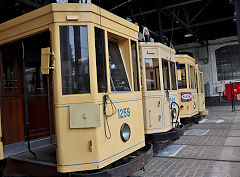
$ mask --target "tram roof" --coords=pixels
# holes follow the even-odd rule
[[[171,51],[174,55],[175,54],[175,50],[159,42],[141,42],[139,43],[141,47],[148,47],[146,48],[157,47],[161,49],[159,50],[163,50],[169,52],[167,51]]]
[[[37,32],[46,30],[49,28],[49,24],[56,23],[64,23],[69,22],[73,24],[81,22],[82,23],[92,23],[117,32],[128,36],[133,38],[138,39],[138,33],[139,29],[138,25],[137,25],[122,18],[93,4],[85,4],[57,3],[53,3],[33,11],[0,24],[0,45],[9,41],[20,39],[27,36]],[[81,14],[77,12],[82,12]]]
[[[175,55],[176,61],[180,63],[188,63],[194,66],[195,66],[195,59],[188,55],[184,54],[177,54],[179,55]]]

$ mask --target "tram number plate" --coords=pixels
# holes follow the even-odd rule
[[[128,107],[126,108],[124,108],[118,109],[118,117],[119,119],[124,118],[130,117],[130,108]]]

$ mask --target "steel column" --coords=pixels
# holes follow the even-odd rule
[[[163,40],[163,30],[162,17],[161,10],[159,7],[157,10],[158,18],[159,32],[159,42],[161,43],[165,42]]]
[[[238,38],[239,48],[239,60],[240,58],[240,4],[239,0],[235,0],[235,7],[236,13],[237,27]]]

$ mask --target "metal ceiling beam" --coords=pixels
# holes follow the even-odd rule
[[[239,61],[240,59],[240,4],[239,0],[235,0],[235,8],[236,14],[237,26],[238,40],[239,46],[238,44],[239,48]]]
[[[219,18],[221,19],[212,20],[204,22],[193,24],[189,25],[189,28],[196,27],[198,27],[206,25],[213,24],[226,21],[232,20],[236,17],[234,16],[229,16],[231,17]],[[174,31],[183,29],[183,27],[176,27],[172,29],[171,28],[163,30],[163,32],[171,32],[172,30]]]
[[[184,28],[192,34],[193,34],[193,35],[197,42],[199,42],[201,45],[202,43],[198,41],[201,41],[200,37],[193,31],[190,29],[188,25],[184,22],[174,13],[170,10],[168,8],[168,12],[173,16],[175,17],[173,18],[176,18],[182,26]]]
[[[191,0],[189,1],[188,1],[172,5],[161,8],[161,10],[165,10],[175,7],[182,6],[198,2],[202,1],[204,0]],[[148,14],[152,13],[157,12],[157,9],[153,9],[153,10],[146,11],[142,13],[138,13],[133,15],[129,15],[128,17],[135,17]]]
[[[29,0],[17,0],[20,2],[32,7],[37,8],[43,7],[39,4],[34,2],[33,2]]]
[[[204,4],[204,5],[195,15],[190,21],[189,24],[190,24],[203,12],[209,5],[213,0],[209,0],[205,3],[207,4]]]
[[[128,3],[132,1],[133,0],[129,0],[127,1],[122,3],[107,11],[111,11],[110,12]]]
[[[161,10],[165,10],[180,6],[182,6],[191,4],[202,1],[204,0],[191,0],[189,1],[184,2],[176,4],[175,4],[161,8]]]

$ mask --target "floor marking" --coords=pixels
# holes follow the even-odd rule
[[[187,145],[170,145],[166,147],[159,151],[160,152],[154,153],[154,156],[160,156],[171,157],[176,156],[179,151],[184,147]]]
[[[221,123],[225,121],[222,119],[214,120],[208,119],[204,119],[198,122],[201,123]]]
[[[204,119],[200,121],[199,122],[199,123],[203,123],[208,119]]]
[[[184,135],[189,135],[198,136],[202,136],[208,133],[209,131],[209,129],[192,129],[190,130],[186,130],[188,131],[184,132]]]

